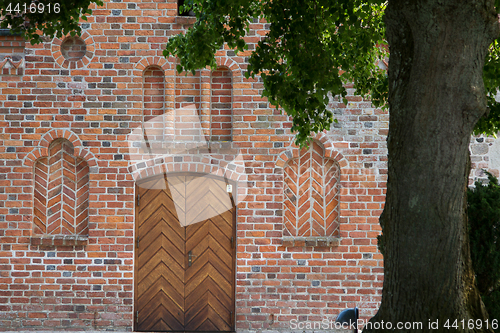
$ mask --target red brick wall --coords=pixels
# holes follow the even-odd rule
[[[210,137],[211,141],[232,141],[232,76],[231,71],[226,68],[219,68],[211,72],[211,106],[210,131],[211,129]]]
[[[243,79],[248,53],[236,55],[229,49],[220,50],[217,55],[219,70],[199,70],[195,76],[175,73],[176,59],[162,57],[162,51],[168,37],[183,31],[191,19],[176,17],[176,2],[169,1],[105,2],[104,7],[95,10],[88,23],[82,22],[85,55],[76,61],[64,57],[64,40],[58,39],[34,46],[27,44],[24,54],[24,74],[10,73],[0,76],[0,318],[0,330],[81,329],[88,330],[133,329],[133,313],[135,174],[145,175],[162,170],[193,171],[222,170],[239,153],[241,165],[228,173],[248,176],[248,194],[238,204],[237,221],[236,326],[238,331],[290,328],[290,320],[309,321],[332,319],[344,308],[358,306],[364,318],[376,313],[383,277],[382,258],[376,247],[376,237],[380,231],[378,219],[383,207],[386,176],[386,137],[388,125],[388,113],[372,108],[369,102],[350,93],[348,106],[333,100],[330,106],[339,120],[329,131],[315,137],[324,148],[324,158],[335,162],[339,169],[338,193],[337,240],[308,239],[284,240],[284,171],[300,153],[292,144],[291,121],[260,97],[264,85],[259,79]],[[61,138],[67,139],[75,149],[71,155],[88,163],[88,237],[37,237],[35,211],[36,170],[50,154],[50,144]],[[218,151],[216,142],[210,142],[210,150],[220,155],[196,159],[186,153],[187,143],[182,138],[196,145],[205,140],[231,141],[231,153]],[[265,26],[265,22],[254,21],[247,42],[257,44]],[[152,140],[161,142],[147,153],[141,134],[153,130]],[[171,145],[179,141],[183,149]]]
[[[23,73],[24,61],[23,61],[25,45],[25,42],[22,37],[18,36],[0,36],[0,75],[22,75]]]

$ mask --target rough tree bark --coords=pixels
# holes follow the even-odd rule
[[[486,319],[487,315],[475,285],[468,244],[465,194],[468,178],[468,156],[469,142],[475,123],[486,111],[482,72],[485,56],[491,43],[499,35],[499,26],[493,0],[389,0],[386,16],[387,36],[390,47],[389,82],[390,122],[388,140],[389,161],[386,204],[381,219],[383,233],[385,274],[381,307],[371,323],[391,322],[394,329],[397,322],[422,322],[422,329],[395,329],[402,332],[430,331],[429,322],[439,321],[439,329],[432,332],[451,332],[442,326],[448,320],[452,320]],[[460,328],[460,332],[493,332],[474,325],[474,329]],[[371,329],[363,332],[388,331]]]

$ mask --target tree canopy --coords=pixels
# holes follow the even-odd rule
[[[293,116],[293,127],[298,145],[306,143],[311,133],[329,129],[334,119],[333,114],[326,107],[329,102],[329,94],[346,97],[345,83],[353,83],[357,95],[371,95],[371,100],[375,107],[387,106],[388,83],[386,72],[378,66],[379,60],[389,57],[383,18],[387,3],[383,1],[334,1],[326,0],[306,1],[296,0],[281,2],[249,0],[193,0],[186,3],[184,10],[193,10],[197,16],[195,24],[184,34],[180,34],[171,38],[164,52],[165,57],[171,54],[179,57],[178,71],[191,71],[208,66],[215,67],[215,52],[225,44],[239,52],[249,49],[244,38],[252,23],[261,18],[270,23],[268,32],[258,44],[250,57],[246,75],[252,77],[258,74],[262,76],[265,88],[263,94],[273,105],[282,107],[287,114]],[[476,125],[475,134],[495,135],[500,129],[500,104],[494,100],[500,85],[500,44],[496,41],[491,45],[484,70],[484,79],[489,111]]]
[[[23,36],[33,44],[41,43],[41,36],[54,37],[61,37],[68,34],[74,35],[82,33],[79,23],[80,18],[87,21],[87,16],[93,12],[88,7],[93,3],[100,5],[104,3],[100,0],[81,0],[63,1],[55,2],[51,0],[24,0],[14,1],[0,0],[0,28],[6,29],[10,29],[12,34],[19,34]]]
[[[186,33],[171,37],[163,55],[174,54],[181,60],[177,70],[193,70],[207,66],[215,66],[214,53],[225,44],[241,52],[249,48],[244,38],[252,23],[261,18],[271,23],[267,34],[258,44],[250,56],[247,77],[261,74],[264,84],[264,95],[273,105],[282,107],[287,114],[293,116],[293,129],[297,134],[297,142],[301,144],[306,142],[311,132],[318,132],[329,128],[334,120],[332,112],[326,108],[329,102],[329,94],[346,97],[345,83],[353,82],[357,94],[364,95],[371,91],[373,104],[382,105],[387,97],[387,75],[378,65],[378,61],[387,55],[384,39],[384,26],[382,18],[385,5],[380,0],[369,4],[365,1],[331,1],[327,0],[278,2],[247,0],[224,0],[220,1],[203,0],[191,2],[187,7],[197,13],[197,21]]]

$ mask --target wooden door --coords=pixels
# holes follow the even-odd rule
[[[136,190],[138,197],[136,209],[136,243],[135,308],[136,312],[135,331],[190,331],[194,332],[211,331],[234,331],[235,237],[235,208],[230,197],[226,191],[226,183],[220,179],[190,174],[155,177],[138,183]],[[231,204],[228,208],[227,199]]]

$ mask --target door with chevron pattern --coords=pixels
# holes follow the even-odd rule
[[[136,243],[135,266],[135,331],[164,332],[175,331],[179,332],[234,331],[235,287],[235,223],[236,211],[233,200],[227,191],[226,182],[222,179],[194,174],[177,174],[150,178],[136,184]]]

